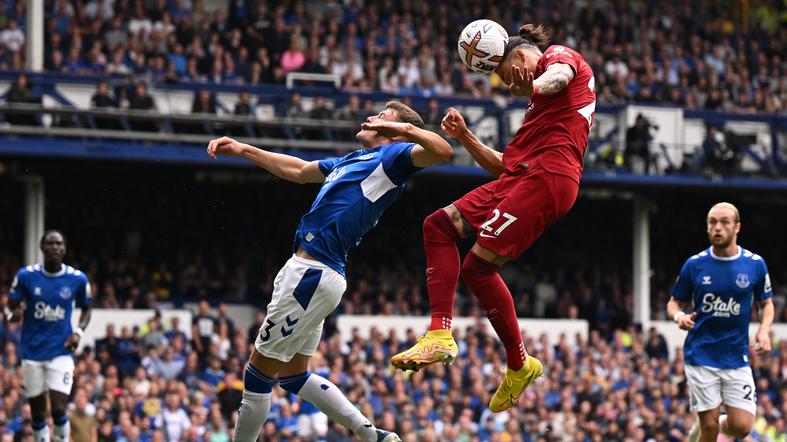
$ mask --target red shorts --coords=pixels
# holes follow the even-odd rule
[[[515,174],[504,173],[496,180],[475,189],[453,203],[464,219],[477,230],[477,243],[501,256],[516,258],[524,252],[544,232],[546,228],[566,214],[574,204],[580,186],[575,180],[567,176],[550,173],[539,167],[531,169],[523,169]]]

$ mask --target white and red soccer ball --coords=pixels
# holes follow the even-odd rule
[[[471,71],[488,74],[492,73],[502,61],[506,45],[508,44],[509,37],[505,29],[499,24],[489,19],[481,19],[472,22],[466,26],[460,35],[458,43],[458,53],[460,58]]]

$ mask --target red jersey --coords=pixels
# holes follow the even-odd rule
[[[514,172],[523,164],[534,165],[538,164],[548,172],[567,176],[579,182],[583,167],[583,158],[587,146],[589,130],[592,124],[596,101],[593,72],[580,54],[572,49],[554,44],[548,48],[539,59],[534,76],[536,78],[543,74],[549,65],[556,63],[564,63],[572,67],[575,73],[574,77],[562,91],[552,95],[538,95],[532,98],[525,114],[524,122],[503,152],[503,165],[507,171]]]

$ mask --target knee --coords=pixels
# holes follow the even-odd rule
[[[448,214],[442,209],[438,209],[425,218],[423,224],[423,237],[425,241],[434,240],[449,239],[455,242],[459,240],[460,237]]]
[[[738,439],[742,439],[746,437],[750,433],[752,428],[752,424],[744,422],[735,422],[728,419],[727,424],[727,428],[725,433]]]
[[[59,401],[51,401],[51,413],[53,420],[57,421],[62,420],[63,417],[66,416],[67,408],[67,404]]]
[[[45,422],[47,418],[46,411],[45,407],[31,407],[31,419],[33,423],[38,423]]]
[[[704,434],[718,434],[719,430],[719,423],[716,419],[712,421],[704,422],[701,423],[701,432]]]

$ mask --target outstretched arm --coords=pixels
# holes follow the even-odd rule
[[[509,88],[514,95],[531,97],[534,95],[553,95],[563,90],[574,77],[575,73],[572,67],[564,63],[555,63],[548,66],[545,72],[536,79],[534,79],[534,73],[526,69],[520,69],[517,65],[512,65],[511,70],[511,74],[512,81]]]
[[[499,177],[505,170],[502,164],[502,160],[503,154],[485,145],[469,130],[461,114],[455,108],[449,108],[447,113],[443,119],[441,126],[444,131],[461,143],[479,165],[495,177]]]
[[[319,168],[317,161],[308,162],[296,157],[284,154],[269,152],[227,137],[223,137],[209,142],[207,152],[211,158],[216,159],[218,155],[237,156],[245,158],[254,164],[266,170],[279,178],[301,184],[308,183],[322,183],[326,178]]]

